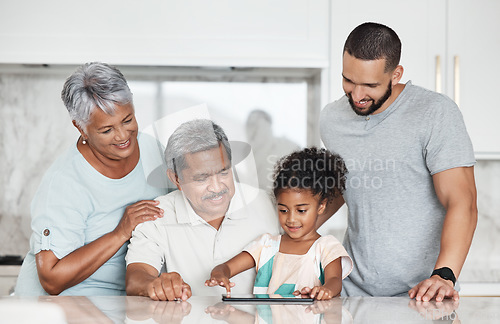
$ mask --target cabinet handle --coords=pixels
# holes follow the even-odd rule
[[[442,83],[441,60],[440,55],[437,55],[435,59],[435,66],[436,64],[435,71],[435,91],[439,93],[442,93]]]
[[[454,56],[454,100],[457,105],[460,106],[460,58],[458,55]]]

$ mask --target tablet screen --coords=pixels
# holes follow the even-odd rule
[[[228,298],[225,294],[221,297],[224,302],[242,303],[261,303],[286,304],[291,304],[289,303],[298,304],[312,304],[315,300],[312,298],[301,298],[300,296],[288,295],[282,295],[274,294],[270,295],[266,294],[251,294],[247,295],[232,295]]]

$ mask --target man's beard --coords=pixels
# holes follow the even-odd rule
[[[360,111],[358,107],[356,107],[352,98],[351,94],[346,94],[346,95],[353,110],[356,114],[362,116],[366,116],[371,114],[378,110],[388,99],[392,94],[392,90],[391,83],[390,81],[387,90],[383,96],[377,101],[375,102],[369,107],[367,111]]]

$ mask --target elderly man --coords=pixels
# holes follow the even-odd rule
[[[127,294],[147,296],[155,300],[187,299],[192,295],[214,295],[214,289],[204,286],[205,280],[214,266],[226,261],[241,251],[247,243],[264,233],[278,233],[279,227],[276,211],[269,197],[263,191],[234,181],[231,162],[231,150],[227,137],[221,127],[208,120],[198,119],[181,124],[170,137],[165,152],[167,164],[167,175],[179,190],[157,198],[159,205],[164,211],[164,217],[153,222],[144,223],[133,232],[126,259],[127,263],[126,286]],[[233,278],[236,285],[233,290],[236,293],[251,293],[255,272],[247,271]],[[221,287],[220,293],[226,291]]]

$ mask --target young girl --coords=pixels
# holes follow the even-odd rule
[[[284,231],[283,235],[274,236],[266,234],[247,245],[243,252],[226,262],[217,266],[212,270],[210,279],[204,284],[211,287],[219,285],[225,287],[228,295],[235,283],[228,281],[232,276],[256,266],[257,273],[254,286],[254,294],[307,295],[318,300],[325,300],[339,295],[341,290],[341,281],[352,271],[352,261],[339,241],[331,235],[321,237],[316,230],[316,223],[318,215],[323,213],[327,204],[343,193],[345,186],[345,175],[347,171],[342,158],[323,149],[318,149],[313,147],[292,153],[278,161],[275,167],[274,193],[277,205],[279,221]]]

